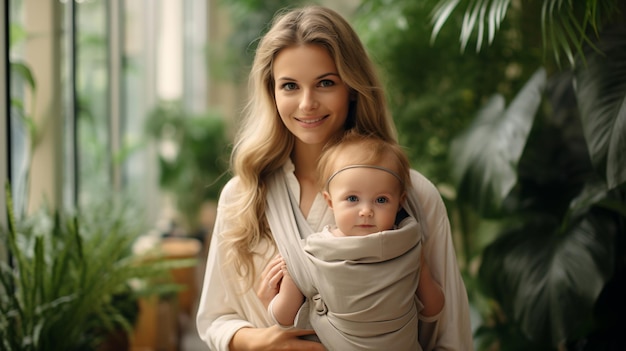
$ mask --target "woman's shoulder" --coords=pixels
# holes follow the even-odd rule
[[[231,204],[236,201],[246,202],[249,197],[251,196],[250,192],[254,192],[258,191],[258,187],[251,187],[242,185],[242,180],[239,176],[235,175],[230,179],[229,179],[222,189],[219,196],[219,205],[226,205]],[[284,173],[276,171],[268,176],[266,180],[268,183],[275,178]]]
[[[428,228],[439,228],[448,222],[446,206],[439,190],[432,181],[416,170],[411,170],[411,174],[412,188],[409,192],[408,201],[409,211],[412,215],[416,215],[426,223]]]
[[[219,198],[219,205],[223,205],[232,202],[236,197],[239,191],[238,189],[238,185],[240,182],[239,176],[234,176],[225,184],[220,193]]]
[[[411,169],[410,172],[412,187],[421,198],[425,196],[429,197],[433,196],[439,198],[440,198],[440,194],[436,186],[426,177],[421,173],[415,169]]]

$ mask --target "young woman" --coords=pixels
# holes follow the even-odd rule
[[[212,350],[324,350],[323,346],[315,341],[303,340],[303,336],[314,334],[313,330],[284,330],[273,324],[265,307],[281,287],[275,271],[280,269],[275,238],[278,231],[304,237],[333,221],[332,213],[319,191],[315,168],[325,143],[353,128],[360,134],[372,134],[384,140],[395,141],[396,135],[392,120],[387,110],[383,91],[372,64],[358,37],[347,21],[335,12],[322,7],[313,6],[289,11],[277,16],[271,28],[259,43],[250,75],[250,97],[245,116],[235,141],[231,163],[234,178],[226,185],[221,194],[197,316],[198,332]],[[424,349],[472,350],[472,342],[467,295],[458,269],[445,206],[434,185],[416,171],[412,171],[409,198],[414,205],[406,210],[423,224],[423,252],[434,279],[444,289],[445,305],[437,322],[418,321],[420,343]],[[296,205],[276,214],[273,205],[290,204],[289,197],[296,198]],[[268,211],[285,221],[268,220]],[[305,224],[294,227],[297,218],[304,218]]]

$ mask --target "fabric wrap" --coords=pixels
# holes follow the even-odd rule
[[[314,328],[321,342],[330,350],[421,350],[417,337],[418,323],[415,293],[419,278],[420,260],[422,245],[422,229],[415,216],[404,219],[396,229],[358,237],[332,237],[312,232],[301,212],[292,210],[299,207],[295,197],[289,192],[283,173],[278,173],[269,182],[267,218],[279,250],[286,262],[291,277],[307,299],[297,316],[296,328]],[[412,214],[417,207],[412,206],[409,199],[408,210]]]

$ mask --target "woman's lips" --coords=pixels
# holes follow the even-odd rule
[[[316,126],[320,124],[329,116],[327,115],[321,117],[307,118],[297,118],[296,116],[295,120],[299,122],[301,124],[307,127],[311,127]]]

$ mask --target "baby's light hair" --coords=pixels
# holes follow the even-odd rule
[[[331,176],[335,175],[337,171],[352,165],[360,165],[380,167],[384,161],[393,160],[391,171],[396,174],[401,184],[401,190],[404,194],[410,186],[411,182],[410,177],[410,163],[405,153],[402,148],[398,143],[384,140],[372,135],[366,135],[360,134],[354,131],[349,131],[339,138],[327,144],[318,162],[318,186],[324,191]],[[346,154],[347,149],[354,146],[358,146],[358,153]]]

